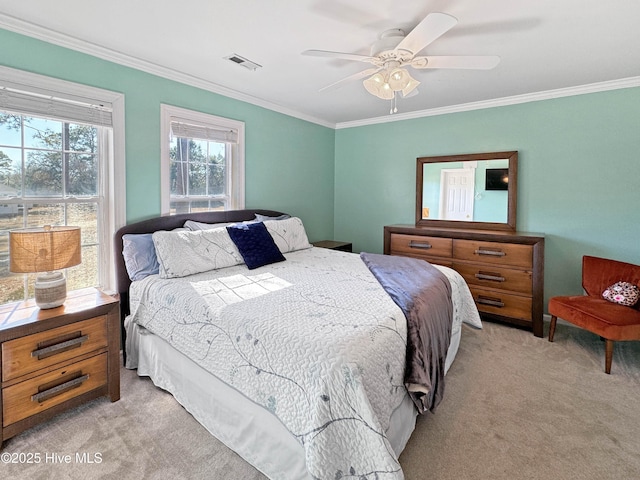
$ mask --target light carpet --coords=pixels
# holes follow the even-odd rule
[[[640,479],[640,342],[616,342],[611,376],[604,373],[604,344],[598,337],[568,325],[558,324],[554,343],[535,337],[529,332],[500,324],[485,322],[483,331],[464,326],[460,351],[448,375],[444,401],[435,412],[418,418],[416,429],[400,459],[407,479],[473,480]],[[5,442],[0,470],[0,478],[25,479],[230,479],[255,480],[266,478],[209,434],[172,397],[132,371],[121,369],[121,400],[113,404],[105,398],[95,400]]]

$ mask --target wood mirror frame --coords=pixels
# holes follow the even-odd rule
[[[416,226],[481,229],[485,230],[516,231],[517,178],[518,151],[513,151],[472,154],[468,154],[417,158],[416,187]],[[423,218],[423,207],[424,185],[423,173],[425,164],[441,163],[446,164],[454,162],[474,162],[499,159],[508,161],[508,190],[506,210],[506,222],[451,220],[446,220]]]

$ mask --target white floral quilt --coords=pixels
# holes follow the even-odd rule
[[[159,336],[207,370],[277,416],[305,448],[307,467],[312,477],[332,480],[342,478],[401,479],[403,475],[397,459],[385,436],[391,415],[406,394],[403,382],[406,341],[406,323],[402,312],[381,287],[358,255],[318,248],[311,248],[285,254],[286,261],[249,271],[244,264],[174,279],[161,279],[155,274],[131,285],[131,319]],[[476,310],[465,283],[454,270],[442,269],[452,284],[455,317],[453,331],[457,331],[465,315],[475,323]]]

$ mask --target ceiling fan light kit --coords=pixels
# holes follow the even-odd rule
[[[412,77],[406,69],[396,67],[391,70],[386,69],[382,72],[376,73],[363,81],[364,88],[371,94],[379,98],[386,100],[390,100],[394,98],[397,92],[401,92],[405,97],[421,83]]]
[[[457,24],[457,19],[447,14],[439,13],[430,13],[407,35],[399,28],[384,31],[372,46],[370,56],[319,50],[306,50],[304,55],[338,58],[347,60],[371,63],[377,68],[365,70],[321,89],[322,91],[338,87],[349,81],[366,77],[363,84],[367,92],[381,99],[393,101],[390,113],[398,112],[395,104],[398,92],[402,93],[403,98],[417,93],[416,87],[421,83],[411,76],[406,67],[418,69],[448,68],[459,69],[492,69],[501,61],[497,56],[415,56],[422,50]]]

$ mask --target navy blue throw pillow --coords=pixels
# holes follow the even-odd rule
[[[285,257],[281,253],[267,229],[263,223],[255,223],[251,224],[239,224],[226,227],[230,237],[238,249],[243,258],[248,269],[254,269],[264,265],[284,261]]]

